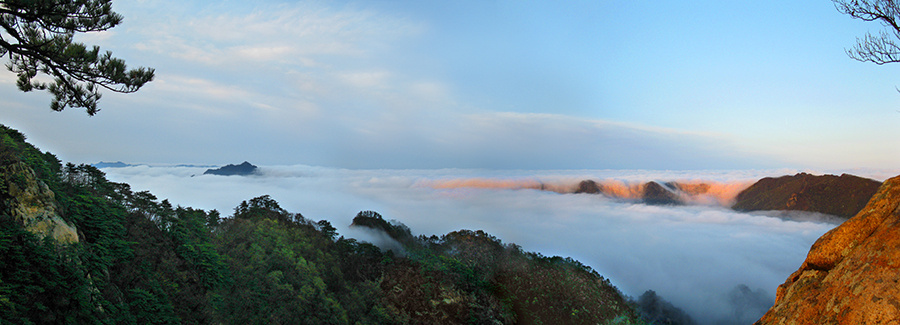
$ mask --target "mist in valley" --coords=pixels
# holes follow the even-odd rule
[[[162,199],[169,198],[173,204],[205,209],[216,209],[228,216],[240,201],[268,194],[286,209],[314,220],[329,219],[341,235],[377,243],[385,238],[348,226],[358,211],[372,210],[408,226],[415,235],[440,235],[460,229],[483,230],[508,243],[516,243],[526,250],[574,258],[596,269],[627,295],[637,300],[650,289],[659,298],[686,312],[700,324],[752,323],[774,302],[775,289],[801,264],[813,242],[840,221],[831,216],[806,213],[762,212],[744,213],[731,210],[721,204],[727,200],[719,190],[707,198],[699,197],[685,205],[647,205],[635,200],[588,194],[565,194],[564,188],[575,188],[581,179],[595,179],[609,183],[633,184],[652,180],[713,183],[723,188],[741,188],[764,176],[794,173],[785,170],[741,171],[698,171],[694,172],[590,170],[562,171],[501,171],[454,169],[438,170],[353,170],[302,166],[262,166],[260,175],[244,177],[203,175],[203,167],[164,167],[134,166],[122,168],[103,168],[110,180],[130,183],[135,190],[149,190]],[[552,184],[557,190],[542,189],[534,184]]]

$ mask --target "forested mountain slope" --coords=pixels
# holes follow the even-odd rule
[[[217,210],[206,211],[173,205],[145,191],[133,192],[128,184],[109,182],[101,170],[87,165],[61,164],[57,158],[30,145],[19,132],[0,125],[0,261],[0,324],[453,324],[466,323],[489,324],[578,324],[641,323],[635,308],[609,281],[576,260],[527,252],[480,231],[461,230],[442,236],[416,237],[402,224],[386,221],[375,212],[362,212],[354,222],[360,224],[367,220],[402,240],[395,252],[339,236],[328,221],[314,221],[283,209],[266,195],[241,202],[227,218]],[[36,227],[21,215],[29,213],[44,226]]]

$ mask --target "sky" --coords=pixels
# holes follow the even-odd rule
[[[861,35],[882,29],[878,23],[858,21],[838,12],[830,1],[359,1],[114,1],[112,8],[126,19],[111,31],[78,35],[77,40],[111,51],[131,65],[156,68],[156,79],[134,94],[104,93],[97,116],[89,117],[83,110],[51,111],[49,93],[17,91],[12,73],[0,71],[0,123],[23,131],[31,142],[69,162],[97,162],[226,164],[247,161],[262,165],[305,165],[371,169],[483,168],[488,169],[663,169],[680,170],[770,168],[895,168],[900,158],[900,65],[877,65],[851,60],[845,53]]]

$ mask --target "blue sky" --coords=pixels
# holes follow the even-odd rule
[[[89,162],[117,160],[138,163],[236,163],[247,160],[257,164],[303,164],[353,168],[634,169],[844,168],[895,168],[900,158],[900,66],[882,66],[854,61],[843,52],[865,33],[879,31],[880,24],[858,21],[837,12],[830,1],[572,1],[568,2],[508,1],[114,1],[114,9],[126,17],[123,24],[108,32],[78,36],[80,41],[99,45],[134,66],[156,67],[157,79],[135,94],[106,94],[100,101],[101,112],[93,118],[78,110],[57,113],[49,110],[49,94],[17,92],[12,73],[0,73],[0,122],[23,131],[32,141],[66,161]]]

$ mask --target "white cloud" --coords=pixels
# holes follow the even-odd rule
[[[380,71],[356,72],[349,73],[345,73],[338,75],[342,80],[351,86],[366,90],[383,89],[389,86],[389,81],[391,77],[391,73],[387,71]]]
[[[217,66],[245,65],[272,62],[308,66],[324,57],[360,57],[397,37],[419,33],[420,27],[403,19],[352,8],[336,10],[311,3],[289,4],[256,6],[251,12],[236,14],[240,10],[230,10],[211,5],[196,12],[159,11],[169,17],[146,21],[152,26],[143,26],[139,31],[147,37],[140,48],[177,58]]]
[[[5,84],[4,87],[15,87],[12,85],[15,85],[17,78],[15,74],[4,69],[3,71],[0,71],[0,84]],[[5,65],[7,60],[3,60]]]
[[[728,141],[724,136],[696,134],[672,129],[644,127],[595,119],[587,119],[562,115],[507,112],[481,112],[447,117],[434,129],[439,130],[425,135],[457,155],[520,168],[549,168],[554,165],[558,168],[644,168],[651,166],[669,166],[674,169],[687,168],[712,168],[723,165],[727,161],[735,162],[740,159],[727,147]]]
[[[205,4],[162,12],[162,4],[143,3],[163,16],[138,21],[131,33],[144,36],[141,48],[171,59],[158,68],[159,78],[141,91],[163,94],[156,105],[218,111],[222,129],[238,126],[276,136],[268,142],[275,147],[327,148],[322,156],[305,156],[279,150],[276,160],[354,167],[479,167],[502,168],[627,168],[661,166],[676,168],[710,168],[741,160],[732,155],[723,136],[554,114],[495,112],[493,107],[472,108],[472,104],[462,102],[453,83],[396,63],[401,47],[393,43],[423,33],[422,25],[389,13],[378,13],[350,6],[334,9],[311,3],[268,5],[250,4],[246,10],[224,7],[238,4]],[[354,158],[360,155],[368,157],[365,161]],[[194,161],[198,158],[176,159]]]
[[[452,101],[450,91],[446,85],[440,82],[434,81],[418,81],[409,85],[409,92],[413,95],[428,102],[445,102],[452,105]]]
[[[83,43],[87,45],[101,44],[105,42],[111,38],[116,35],[117,32],[113,30],[107,30],[105,31],[92,32],[82,33],[76,34],[75,41]]]
[[[358,168],[442,168],[448,167],[541,169],[546,168],[645,168],[696,169],[731,168],[735,165],[759,167],[758,161],[734,152],[727,137],[695,134],[668,129],[635,127],[630,125],[554,114],[538,114],[507,112],[473,112],[461,109],[436,86],[433,92],[420,95],[410,91],[396,93],[389,91],[360,92],[362,98],[353,98],[347,103],[348,109],[326,105],[328,113],[318,117],[317,128],[328,131],[329,137],[317,140],[331,149],[323,160],[304,162],[325,165]],[[360,156],[367,157],[363,160],[355,159]]]
[[[565,171],[410,170],[351,170],[303,166],[262,166],[263,176],[253,177],[189,176],[203,172],[201,168],[153,168],[141,167],[105,169],[112,181],[128,181],[136,190],[148,189],[162,198],[170,198],[173,203],[207,209],[216,208],[227,215],[240,201],[268,193],[286,209],[316,220],[327,219],[344,235],[349,235],[348,224],[359,210],[376,210],[388,219],[397,219],[410,227],[415,234],[438,235],[461,229],[482,229],[506,242],[517,243],[526,249],[549,255],[570,256],[596,269],[627,294],[638,295],[649,288],[706,322],[732,316],[720,300],[723,295],[740,283],[755,289],[762,288],[773,297],[777,286],[801,264],[811,244],[834,224],[791,221],[755,213],[740,213],[717,207],[697,206],[650,206],[605,199],[596,195],[567,195],[531,190],[452,188],[433,189],[416,184],[483,178],[520,179],[578,179],[582,177],[622,179],[701,179],[720,181],[781,175],[778,171],[690,172],[589,170]]]
[[[272,61],[278,59],[285,59],[288,55],[293,53],[293,49],[288,46],[259,46],[255,47],[245,46],[243,47],[238,47],[234,48],[234,55],[238,58],[253,61]]]
[[[239,86],[229,85],[225,85],[211,80],[175,75],[162,75],[157,78],[153,84],[158,90],[173,92],[187,92],[204,96],[211,100],[224,101],[250,97],[249,92]]]

